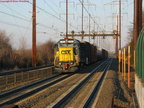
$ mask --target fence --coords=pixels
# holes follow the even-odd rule
[[[4,76],[0,76],[0,90],[1,90],[8,87],[13,85],[18,84],[25,82],[32,81],[40,79],[45,78],[51,75],[54,70],[55,69],[51,66],[52,67],[47,67],[40,69],[32,70],[24,72],[9,74]]]

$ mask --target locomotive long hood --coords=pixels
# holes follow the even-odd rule
[[[74,57],[73,48],[59,48],[59,52],[60,56],[59,60],[61,61],[65,61],[63,62],[68,61],[74,61]]]

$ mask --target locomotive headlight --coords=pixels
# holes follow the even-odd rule
[[[71,66],[73,63],[74,62],[71,62]]]
[[[59,65],[62,65],[62,63],[59,63]]]

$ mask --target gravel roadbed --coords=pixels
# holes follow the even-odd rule
[[[95,101],[92,107],[95,108],[108,108],[109,105],[110,107],[112,96],[114,96],[114,108],[133,108],[133,100],[131,94],[128,90],[125,84],[121,75],[121,73],[118,73],[117,70],[117,64],[116,59],[112,64],[112,65],[109,71],[108,72],[101,89],[101,93],[99,95],[99,99]]]
[[[28,81],[22,82],[21,82],[9,85],[8,87],[4,87],[0,88],[0,93],[2,93],[16,88],[27,85],[29,84],[40,80],[44,78],[36,78]],[[55,73],[51,74],[50,73],[48,77],[51,77],[57,74]],[[46,77],[45,76],[45,78],[46,78]]]
[[[17,103],[18,104],[20,108],[26,107],[37,108],[45,108],[45,107],[54,103],[62,96],[75,87],[78,83],[80,81],[88,75],[86,74],[81,74],[83,75],[76,74],[71,77],[60,82],[59,83],[52,86],[47,89],[44,90],[22,101]]]
[[[98,100],[94,100],[94,105],[93,103],[92,108],[108,108],[109,104],[110,106],[112,96],[114,96],[114,108],[133,108],[133,100],[130,92],[122,78],[121,73],[117,72],[117,64],[116,60],[114,60],[109,70],[106,75],[106,76],[102,85],[101,91],[98,96],[99,96],[99,98]],[[97,66],[96,64],[89,67],[82,73],[78,73],[74,75],[69,78],[62,81],[57,84],[50,87],[26,99],[15,104],[18,104],[20,108],[48,108],[56,102],[61,98],[75,86],[79,83],[78,82],[88,75],[90,70],[93,70],[90,68],[93,68]],[[77,105],[79,106],[77,103],[81,104],[82,103],[78,101],[80,100],[76,100],[78,97],[83,98],[85,98],[85,95],[81,94],[79,94],[77,98],[76,96],[75,99],[76,101],[71,102],[73,103],[69,103],[69,108],[73,107],[73,108]],[[76,108],[78,108],[77,106]]]
[[[90,74],[89,71],[96,67],[99,64],[95,63],[97,64],[94,64],[85,69],[84,69],[82,73],[77,73],[72,76],[71,77],[64,80],[60,82],[59,83],[52,86],[47,89],[44,90],[40,92],[35,94],[35,95],[29,97],[17,103],[14,103],[20,106],[18,107],[22,108],[44,108],[48,107],[48,108],[56,102],[62,97],[75,86],[88,75]]]
[[[96,72],[96,73],[86,84],[74,97],[65,107],[66,108],[81,108],[88,97],[91,92],[95,86],[95,84],[102,73],[103,72]]]

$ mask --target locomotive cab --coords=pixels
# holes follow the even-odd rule
[[[79,44],[78,40],[72,39],[61,39],[56,45],[55,43],[54,52],[55,52],[54,63],[55,67],[56,67],[62,70],[63,71],[67,71],[65,72],[71,71],[69,72],[77,70],[77,66],[79,66]]]

